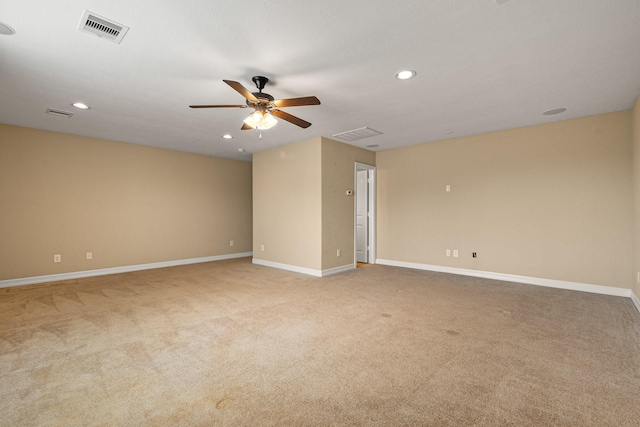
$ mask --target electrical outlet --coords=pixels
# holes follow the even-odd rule
[[[451,192],[451,185],[446,185],[446,186],[445,188],[446,192]]]
[[[86,258],[87,260],[91,260],[92,258],[92,252],[87,252],[86,254]]]
[[[265,250],[265,247],[263,243],[260,247],[260,250],[263,251]]]
[[[452,250],[448,249],[446,251],[446,256],[449,257],[451,256],[451,251]]]
[[[61,255],[59,254],[55,254],[54,257],[53,262],[56,263],[60,263],[61,261]]]
[[[341,249],[337,249],[337,257],[340,257],[341,255]]]
[[[453,250],[453,256],[457,258],[459,254],[458,251],[459,250]]]
[[[640,284],[640,272],[637,272],[637,283]]]
[[[234,241],[232,240],[230,240],[229,244],[232,248],[234,245]]]
[[[472,255],[473,258],[477,258],[477,253],[475,252],[473,252]]]

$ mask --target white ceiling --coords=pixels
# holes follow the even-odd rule
[[[367,0],[217,0],[3,0],[0,4],[0,21],[15,29],[15,35],[0,35],[0,121],[4,123],[249,161],[252,152],[368,126],[384,134],[351,143],[361,147],[378,143],[380,150],[486,132],[629,109],[640,94],[640,0],[407,0],[395,1]],[[239,131],[248,109],[189,109],[190,104],[243,104],[243,98],[221,80],[237,80],[250,90],[255,90],[250,77],[260,74],[272,79],[265,90],[277,99],[316,95],[323,105],[285,108],[289,112],[314,124],[304,130],[282,120],[259,139],[257,131]],[[85,9],[131,27],[120,45],[77,30]],[[405,69],[417,70],[417,77],[406,82],[393,78],[396,72]],[[70,119],[45,114],[48,107],[74,112]],[[545,116],[540,113],[562,106],[568,111],[556,116]],[[80,100],[93,107],[86,111],[75,110],[70,104]],[[220,138],[226,132],[234,135],[231,141]]]

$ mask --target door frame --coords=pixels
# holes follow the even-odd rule
[[[375,264],[376,258],[376,173],[376,167],[374,166],[358,162],[355,162],[354,171],[354,188],[357,192],[357,172],[365,170],[368,171],[368,178],[369,182],[368,191],[368,241],[369,243],[368,264]],[[357,211],[357,194],[355,194],[354,201],[354,211],[353,215],[354,227],[354,251],[353,256],[354,262],[354,266],[357,265],[356,253],[357,247],[357,239],[356,235],[357,225],[356,219]]]

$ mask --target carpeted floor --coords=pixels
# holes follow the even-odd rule
[[[640,316],[629,299],[375,265],[323,279],[257,266],[247,258],[0,290],[0,426],[563,426],[640,426]]]

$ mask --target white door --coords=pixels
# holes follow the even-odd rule
[[[368,244],[369,246],[368,238],[369,234],[368,229],[369,220],[368,222],[368,193],[368,170],[358,170],[356,177],[357,181],[356,194],[356,261],[359,262],[368,263],[369,257]]]

